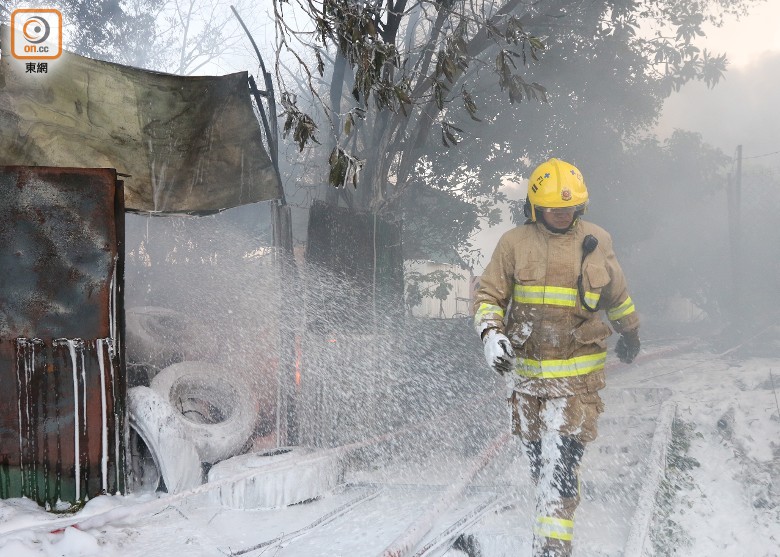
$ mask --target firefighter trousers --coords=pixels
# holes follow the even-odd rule
[[[603,410],[603,404],[597,392],[564,397],[545,398],[514,392],[511,397],[513,432],[520,436],[529,459],[531,476],[536,486],[536,514],[534,528],[533,557],[569,557],[571,553],[574,528],[574,515],[579,502],[579,466],[586,444],[597,437],[597,419]]]

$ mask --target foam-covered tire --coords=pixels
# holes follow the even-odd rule
[[[139,386],[127,390],[127,405],[129,426],[140,436],[147,446],[169,493],[177,493],[194,487],[202,483],[202,472],[201,461],[194,444],[189,438],[189,433],[176,409],[166,399],[147,387]]]
[[[177,311],[157,306],[138,306],[125,309],[126,353],[127,363],[132,366],[147,366],[153,375],[162,368],[177,362],[204,358],[203,341],[205,336],[203,328],[189,316]]]
[[[151,382],[151,388],[171,403],[179,413],[202,461],[212,464],[235,455],[243,448],[254,431],[259,412],[259,402],[254,389],[246,380],[230,370],[212,363],[188,361],[174,364],[160,371]]]
[[[338,455],[326,449],[312,449],[300,447],[282,447],[255,453],[243,454],[218,463],[209,470],[208,482],[221,482],[221,488],[209,491],[209,499],[212,504],[238,509],[278,508],[321,497],[336,488],[343,480],[344,464]],[[246,475],[251,469],[251,475]]]

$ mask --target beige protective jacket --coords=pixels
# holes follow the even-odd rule
[[[614,253],[610,235],[597,225],[579,219],[567,233],[559,234],[549,231],[543,224],[528,222],[509,231],[502,236],[482,277],[474,300],[475,327],[480,335],[486,328],[496,328],[508,336],[517,354],[515,390],[535,396],[548,397],[568,396],[600,390],[605,384],[606,339],[611,335],[610,327],[601,320],[600,312],[592,312],[583,307],[578,292],[577,280],[582,268],[582,283],[586,304],[604,311],[617,332],[639,329],[639,319],[627,290],[626,280]],[[587,255],[581,265],[584,239],[589,233],[599,241],[596,249]]]

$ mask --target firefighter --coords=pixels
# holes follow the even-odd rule
[[[527,221],[502,236],[481,279],[475,298],[475,326],[482,339],[487,364],[509,380],[513,433],[518,434],[530,461],[531,475],[536,485],[536,513],[534,529],[534,557],[568,557],[571,553],[575,511],[579,502],[578,469],[586,444],[596,438],[598,417],[604,408],[598,391],[605,386],[606,339],[613,333],[598,313],[603,309],[614,330],[621,335],[615,351],[622,362],[630,363],[640,351],[639,320],[607,232],[581,218],[588,204],[588,191],[579,169],[554,157],[538,166],[530,176],[524,210]]]

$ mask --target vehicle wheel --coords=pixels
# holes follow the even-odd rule
[[[150,388],[141,386],[127,389],[127,404],[129,425],[145,443],[153,459],[169,493],[175,493],[192,488],[202,483],[202,472],[201,461],[193,442],[189,438],[189,431],[183,426],[183,421],[171,404],[164,398]]]
[[[183,418],[182,422],[187,429],[202,461],[212,464],[236,454],[242,449],[254,431],[259,412],[258,398],[252,385],[229,369],[211,363],[190,361],[174,364],[160,371],[151,382],[151,388],[170,402]]]

